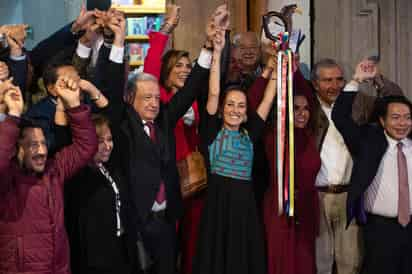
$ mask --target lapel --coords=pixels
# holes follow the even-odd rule
[[[155,159],[160,157],[161,153],[160,147],[162,135],[160,130],[156,123],[155,124],[156,136],[158,140],[158,144],[153,143],[148,135],[144,129],[144,125],[142,120],[136,111],[130,106],[128,106],[127,111],[127,121],[121,125],[121,129],[127,137],[131,145],[131,149],[132,155],[138,153],[145,156],[149,159]]]
[[[315,132],[316,147],[317,146],[319,153],[321,150],[322,144],[328,128],[329,126],[329,121],[320,104],[319,100],[315,94],[314,103],[314,112]]]

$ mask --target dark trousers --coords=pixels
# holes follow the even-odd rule
[[[176,224],[168,222],[164,216],[158,216],[155,214],[150,216],[145,225],[142,234],[144,243],[146,248],[153,258],[154,264],[152,274],[176,274],[177,250],[177,241]]]
[[[367,221],[363,231],[365,250],[364,265],[363,263],[362,274],[386,274],[390,273],[397,274],[412,274],[412,225],[411,223],[404,227],[403,227],[398,223],[397,218],[390,218],[369,214]]]

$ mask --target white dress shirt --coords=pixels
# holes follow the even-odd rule
[[[92,54],[91,64],[94,66],[96,65],[98,54],[100,48],[103,44],[103,40],[98,40],[92,45],[92,49],[84,45],[79,42],[76,51],[77,55],[82,58],[89,58],[90,54]],[[111,48],[111,49],[109,57],[109,60],[119,64],[123,63],[124,53],[124,47],[118,47],[114,45],[108,45],[104,45]]]
[[[350,177],[352,170],[353,162],[350,154],[345,144],[342,136],[336,128],[332,119],[331,118],[332,107],[327,106],[321,102],[321,106],[329,121],[329,125],[321,150],[321,167],[316,179],[316,186],[345,185],[349,183]]]
[[[388,143],[388,147],[381,161],[376,175],[373,181],[365,193],[365,208],[367,212],[378,215],[388,217],[398,217],[398,191],[399,187],[398,174],[398,166],[397,155],[398,151],[397,144],[399,142],[390,137],[385,133]],[[400,142],[404,143],[402,149],[407,161],[408,180],[410,192],[411,209],[412,211],[412,195],[411,197],[412,189],[412,141],[408,139],[404,139]]]

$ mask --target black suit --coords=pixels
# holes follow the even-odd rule
[[[128,187],[129,199],[126,203],[128,215],[125,219],[130,243],[135,243],[137,231],[142,231],[145,243],[158,261],[157,273],[173,273],[174,269],[169,269],[175,265],[176,245],[175,223],[182,213],[182,201],[175,159],[175,143],[174,128],[179,118],[184,114],[194,101],[198,91],[208,83],[208,70],[195,65],[183,88],[175,94],[168,104],[161,105],[159,114],[155,122],[157,144],[154,144],[144,130],[143,124],[141,119],[132,106],[124,103],[122,93],[124,85],[124,65],[109,62],[103,75],[109,75],[112,80],[114,76],[119,81],[111,81],[104,84],[109,92],[105,92],[112,110],[109,116],[111,120],[115,145],[110,164],[117,166],[122,172]],[[162,180],[165,185],[167,203],[166,216],[167,224],[163,224],[159,221],[151,218],[152,213],[151,209]],[[113,82],[118,86],[110,86]]]
[[[401,273],[403,274],[412,273],[411,257],[412,251],[412,226],[409,224],[404,230],[398,223],[396,218],[390,218],[369,214],[366,216],[363,204],[363,196],[368,187],[370,186],[378,171],[381,161],[387,150],[388,144],[383,128],[377,125],[369,125],[359,126],[352,120],[352,106],[356,93],[348,92],[343,92],[336,101],[332,114],[332,118],[337,128],[342,135],[348,148],[352,155],[354,162],[347,205],[348,224],[354,216],[360,222],[366,224],[363,228],[364,233],[365,251],[365,259],[362,273],[371,273],[375,274],[384,273]],[[393,179],[397,183],[397,177]]]

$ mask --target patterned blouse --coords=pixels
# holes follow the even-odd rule
[[[233,131],[222,128],[213,143],[209,144],[209,152],[211,171],[212,174],[217,174],[226,177],[247,181],[251,181],[252,166],[253,160],[253,144],[249,136],[246,131]]]

